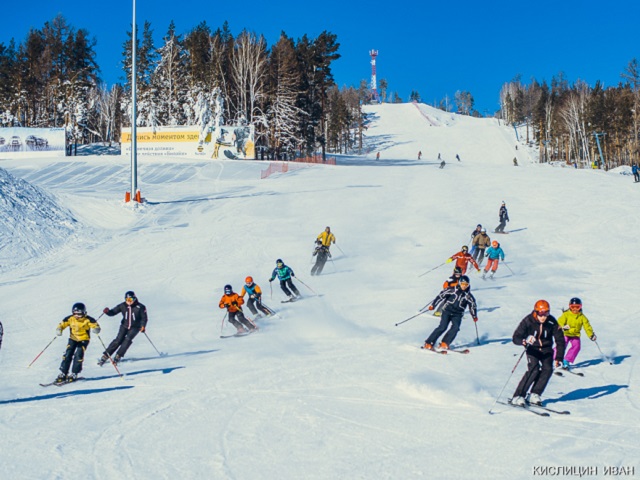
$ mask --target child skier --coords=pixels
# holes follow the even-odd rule
[[[575,297],[570,300],[569,310],[565,311],[558,319],[558,323],[564,333],[564,338],[566,345],[565,350],[566,350],[563,362],[563,369],[569,369],[574,362],[581,348],[581,329],[584,327],[585,332],[591,341],[596,341],[597,339],[588,319],[582,311],[582,302],[579,298]]]
[[[528,368],[518,385],[511,401],[512,405],[525,406],[525,397],[531,388],[528,403],[538,405],[542,404],[540,397],[544,391],[553,371],[554,359],[554,341],[556,346],[555,357],[555,365],[560,366],[564,358],[565,346],[563,332],[554,317],[550,315],[550,304],[544,300],[540,300],[535,303],[533,311],[522,320],[514,332],[512,340],[515,345],[523,345],[526,349]]]
[[[100,331],[100,327],[96,320],[92,317],[87,315],[86,306],[82,303],[78,302],[73,305],[72,310],[72,314],[64,318],[61,323],[57,326],[56,332],[58,336],[61,336],[64,329],[70,327],[70,335],[66,349],[60,367],[60,373],[55,381],[58,384],[70,382],[77,380],[78,375],[82,370],[85,351],[90,341],[90,330],[93,329],[97,335]],[[72,362],[73,362],[72,373],[68,375]]]
[[[262,292],[260,287],[254,283],[252,276],[248,276],[245,280],[245,284],[240,293],[240,297],[244,300],[245,293],[249,295],[247,305],[252,313],[257,316],[256,319],[262,316],[270,316],[272,313],[267,307],[262,304]]]
[[[508,213],[505,202],[503,201],[499,210],[499,217],[500,223],[496,228],[493,233],[505,233],[504,230],[505,227],[507,222],[509,222],[509,218]]]
[[[289,301],[294,301],[302,296],[291,280],[295,275],[292,269],[283,263],[282,259],[277,259],[276,263],[276,267],[273,271],[269,282],[272,282],[275,278],[277,276],[280,282],[280,286],[283,291],[288,297]]]
[[[437,295],[441,295],[445,292],[452,292],[458,284],[461,276],[462,275],[462,271],[459,267],[455,267],[453,273],[443,284],[442,291]],[[433,314],[435,316],[441,316],[441,312],[445,302],[441,302],[436,305]]]
[[[467,265],[470,261],[478,272],[480,271],[478,264],[468,252],[468,247],[465,245],[463,245],[460,252],[458,252],[451,256],[445,263],[449,263],[455,260],[456,264],[455,266],[460,268],[463,274],[465,274],[467,269]]]
[[[499,242],[494,240],[491,245],[486,251],[487,261],[482,277],[484,279],[486,278],[486,274],[491,270],[489,278],[493,278],[496,271],[499,263],[500,258],[503,262],[505,258],[504,252],[501,248]]]
[[[311,270],[311,275],[320,275],[330,255],[329,251],[329,247],[324,246],[320,240],[316,240],[316,247],[311,255],[316,257],[316,262]]]
[[[231,285],[225,285],[224,290],[224,294],[221,298],[219,304],[220,309],[226,308],[228,313],[229,322],[236,327],[238,333],[244,333],[248,331],[251,332],[257,329],[257,326],[248,320],[244,315],[240,306],[244,303],[244,299],[236,293],[233,290]]]
[[[457,286],[452,290],[443,290],[430,304],[428,309],[432,311],[437,304],[444,303],[440,324],[436,328],[429,336],[426,340],[423,348],[433,350],[435,342],[445,331],[451,322],[451,325],[439,345],[439,349],[447,350],[459,331],[464,311],[468,307],[474,322],[477,322],[477,309],[475,297],[471,294],[469,277],[462,275]]]

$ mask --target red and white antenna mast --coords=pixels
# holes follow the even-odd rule
[[[369,53],[371,60],[372,72],[371,76],[370,93],[372,102],[380,103],[379,96],[377,90],[376,65],[376,58],[378,55],[378,50],[371,50]]]

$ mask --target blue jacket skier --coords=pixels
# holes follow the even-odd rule
[[[297,298],[301,298],[301,295],[293,283],[291,278],[295,276],[295,274],[291,268],[283,263],[282,259],[277,259],[276,263],[276,267],[273,271],[269,282],[272,282],[277,276],[280,282],[280,286],[283,291],[288,297],[289,301],[293,301]]]

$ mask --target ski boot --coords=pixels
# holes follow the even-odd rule
[[[101,367],[108,361],[109,357],[106,355],[102,355],[102,357],[98,360],[97,365]]]
[[[423,349],[432,350],[433,350],[433,345],[427,342],[426,341],[423,347]]]
[[[510,402],[512,405],[519,406],[523,407],[525,404],[525,399],[521,396],[516,396],[518,397],[513,397]]]
[[[54,383],[59,384],[66,383],[67,379],[67,375],[64,373],[60,373],[54,382]]]
[[[113,359],[113,361],[114,365],[118,365],[122,360],[122,357],[119,355],[117,353]]]
[[[541,398],[538,394],[532,393],[529,396],[529,404],[540,406],[542,406],[542,402]]]
[[[77,375],[76,373],[72,373],[66,377],[66,381],[69,383],[75,382],[77,379]]]
[[[443,342],[441,342],[438,348],[441,350],[447,350],[449,349],[449,345],[447,343]]]

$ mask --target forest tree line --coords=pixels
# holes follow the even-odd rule
[[[600,81],[592,87],[580,80],[570,85],[562,73],[552,78],[550,85],[545,82],[540,83],[534,79],[527,85],[523,84],[519,76],[504,84],[500,93],[501,117],[509,124],[516,126],[526,126],[526,142],[533,142],[540,147],[540,162],[561,161],[578,166],[610,169],[622,165],[630,165],[638,162],[640,114],[640,70],[637,60],[632,59],[621,74],[621,80],[616,86],[604,87]]]

